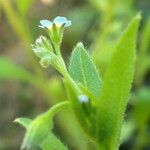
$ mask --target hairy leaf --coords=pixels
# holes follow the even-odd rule
[[[98,101],[99,109],[97,115],[97,139],[99,143],[99,148],[101,148],[105,150],[117,150],[119,145],[119,141],[122,123],[123,121],[123,117],[127,103],[130,89],[133,78],[134,71],[135,51],[135,44],[137,32],[141,16],[138,14],[131,22],[121,37],[115,50],[111,60],[104,78],[104,81],[100,97],[100,100]]]
[[[98,96],[100,93],[100,91],[102,83],[102,79],[101,79],[95,66],[85,49],[82,43],[78,43],[74,50],[73,51],[71,57],[69,69],[70,76],[72,77],[74,81],[80,83],[88,89],[89,91],[93,93],[93,95]]]
[[[61,150],[68,150],[66,146],[64,146],[64,144],[50,131],[43,141],[41,142],[40,146],[42,149],[43,150],[54,150],[58,148]],[[17,123],[18,123],[26,129],[27,129],[31,126],[30,125],[33,121],[31,119],[25,118],[18,118],[13,121]]]
[[[42,114],[41,114],[30,123],[22,143],[21,148],[24,149],[26,148],[28,150],[33,149],[38,147],[44,139],[46,137],[47,137],[49,132],[51,131],[52,127],[52,121],[51,119],[46,116],[48,115]]]

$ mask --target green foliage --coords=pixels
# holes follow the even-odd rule
[[[76,121],[68,110],[66,116],[61,112],[59,123],[57,124],[63,134],[63,138],[71,147],[71,149],[96,149],[90,147],[89,140],[92,140],[92,145],[98,145],[97,149],[105,150],[115,150],[119,148],[120,143],[130,139],[134,130],[137,130],[137,136],[132,143],[138,143],[138,147],[133,145],[133,149],[141,150],[143,145],[149,142],[149,136],[147,132],[149,118],[150,118],[149,100],[150,94],[149,88],[141,88],[140,85],[145,86],[144,79],[149,71],[150,65],[149,45],[150,35],[150,20],[146,20],[141,32],[141,36],[138,41],[137,69],[136,76],[136,81],[130,104],[134,107],[128,112],[130,119],[127,115],[127,122],[123,122],[123,118],[133,77],[135,53],[134,49],[135,39],[140,17],[136,17],[125,31],[118,44],[116,44],[116,40],[120,34],[124,26],[133,14],[135,9],[132,7],[133,0],[88,0],[90,5],[77,6],[74,12],[71,6],[72,19],[74,26],[68,33],[73,32],[66,38],[67,44],[67,48],[72,45],[72,41],[76,41],[78,37],[81,39],[86,38],[86,41],[90,41],[88,44],[93,53],[96,64],[104,78],[103,82],[93,62],[83,45],[80,43],[75,47],[72,53],[68,71],[61,54],[60,47],[63,36],[63,30],[66,24],[62,20],[55,25],[53,21],[51,27],[47,25],[43,27],[47,32],[50,37],[46,38],[38,39],[33,47],[34,54],[40,59],[40,63],[45,69],[51,65],[62,75],[60,79],[64,78],[68,100],[70,100],[71,107],[74,111],[80,125],[86,134],[87,140],[82,141],[82,136],[76,131],[79,131],[73,121]],[[34,75],[21,67],[7,60],[6,58],[0,57],[0,80],[9,79],[24,81],[35,85],[50,102],[52,104],[58,103],[66,98],[64,93],[62,83],[54,78],[48,79],[37,64],[32,57],[29,56],[27,61]],[[67,150],[67,148],[52,132],[52,119],[58,110],[61,110],[63,106],[58,104],[58,107],[53,107],[45,113],[39,116],[33,120],[25,118],[18,118],[15,121],[27,129],[22,148],[33,149],[54,150],[58,149],[63,150]],[[10,24],[15,30],[24,45],[29,52],[30,56],[32,52],[28,45],[32,40],[32,34],[37,35],[36,28],[32,28],[33,24],[37,20],[39,16],[33,17],[32,13],[28,13],[34,0],[17,0],[13,1],[7,0],[0,0],[0,6],[5,13],[1,17],[4,22],[3,17],[7,17]],[[7,149],[5,142],[0,139],[0,149]],[[28,27],[28,21],[25,19],[31,19],[30,23],[32,32]],[[139,3],[143,4],[143,2],[136,2],[139,7]],[[32,8],[36,9],[38,7],[33,5]],[[74,140],[76,144],[74,148]],[[45,117],[46,114],[51,114]]]
[[[14,120],[14,122],[19,124],[25,128],[27,129],[31,123],[33,121],[31,119],[25,118],[18,118]]]
[[[56,52],[55,54],[58,59],[59,57],[59,64],[55,59],[56,65],[53,65],[52,61],[48,59],[49,63],[63,75],[65,79],[65,83],[68,95],[78,120],[82,128],[89,137],[91,139],[97,142],[98,148],[105,149],[114,150],[118,149],[119,145],[119,141],[123,119],[123,114],[124,114],[130,89],[134,71],[135,47],[136,35],[140,20],[140,15],[138,14],[131,22],[119,41],[117,46],[115,50],[104,78],[104,84],[102,87],[102,80],[99,76],[98,72],[94,64],[85,49],[82,43],[78,43],[73,52],[71,56],[70,64],[69,69],[69,75],[67,70],[63,59],[60,52],[60,45],[55,43]],[[44,140],[44,137],[49,135],[47,133],[50,127],[51,126],[46,125],[48,122],[43,115],[36,118],[28,129],[23,143],[23,148],[27,147],[29,149],[38,146],[37,144]],[[36,51],[42,50],[45,46],[42,39],[38,39],[36,42]],[[93,96],[90,96],[91,94],[95,96],[94,99],[99,97],[99,102],[98,100],[96,106],[95,103],[91,103]],[[49,32],[52,32],[56,28],[48,28]],[[55,114],[55,107],[49,110]],[[52,41],[48,44],[53,44],[53,38]]]
[[[23,68],[15,64],[14,64],[6,58],[2,57],[0,57],[0,80],[6,79],[10,79],[24,81],[33,82],[33,78],[32,74],[31,74]]]
[[[137,60],[137,64],[138,66],[136,74],[136,83],[137,85],[141,85],[143,83],[144,77],[147,72],[150,68],[150,56],[149,52],[150,40],[150,18],[148,18],[148,19],[145,23],[142,31],[140,39],[139,50]]]
[[[114,150],[118,149],[121,129],[123,118],[123,114],[124,114],[127,103],[129,93],[131,86],[131,82],[132,84],[134,70],[135,52],[135,44],[138,26],[139,26],[140,18],[141,18],[139,14],[131,21],[131,22],[124,33],[123,34],[119,41],[115,51],[108,67],[104,80],[99,102],[97,118],[97,138],[99,146],[99,148],[106,150]]]
[[[65,146],[64,145],[53,133],[48,133],[50,134],[46,137],[48,138],[45,138],[43,142],[42,142],[40,147],[44,150],[57,150],[59,147],[59,150],[67,150],[69,149]]]
[[[134,119],[138,127],[139,129],[139,127],[142,128],[145,126],[148,121],[150,117],[150,88],[146,87],[143,87],[141,88],[135,92],[134,99],[134,107],[133,111]]]
[[[28,150],[35,148],[37,148],[44,139],[46,137],[47,137],[49,132],[52,128],[52,124],[50,116],[45,115],[47,114],[43,114],[39,116],[34,120],[33,120],[27,129],[27,132],[26,133],[21,147],[22,149],[26,148]]]
[[[27,129],[27,131],[23,140],[23,142],[21,148],[21,149],[25,149],[26,148],[28,150],[32,149],[36,149],[40,146],[43,150],[48,150],[50,149],[55,150],[56,146],[57,146],[56,143],[60,145],[59,146],[60,150],[67,150],[67,148],[61,143],[59,139],[53,135],[52,131],[51,131],[53,126],[52,119],[53,119],[53,115],[64,107],[68,106],[68,102],[63,102],[56,105],[51,108],[46,112],[42,114],[37,117],[32,121],[31,119],[23,118],[17,118],[14,122],[21,124],[21,125]]]
[[[34,0],[21,0],[21,3],[20,0],[16,0],[16,3],[19,11],[21,15],[25,16],[28,11],[28,10],[32,4]]]
[[[72,103],[72,107],[75,113],[77,119],[80,124],[80,125],[82,129],[85,133],[87,136],[88,134],[88,136],[93,138],[94,134],[94,132],[92,128],[91,127],[92,122],[86,123],[89,121],[87,120],[86,120],[88,116],[85,116],[84,112],[83,111],[82,106],[79,100],[75,90],[66,79],[64,82],[66,88],[67,96],[71,102]]]
[[[129,141],[128,140],[132,135],[132,134],[135,130],[135,124],[133,120],[130,119],[126,122],[125,120],[122,126],[121,133],[120,141],[121,143],[125,142]]]
[[[69,71],[70,76],[72,77],[75,82],[80,83],[88,89],[93,95],[98,96],[100,94],[100,90],[102,85],[102,79],[101,79],[95,66],[85,49],[82,43],[78,43],[76,47],[74,49],[72,53],[70,62]]]
[[[61,141],[51,132],[48,132],[48,134],[46,138],[45,136],[43,142],[42,140],[40,146],[42,149],[43,150],[55,150],[59,147],[60,150],[67,150],[67,146],[66,148]],[[24,127],[26,129],[28,129],[33,121],[31,119],[25,118],[16,118],[14,122],[18,123]]]
[[[116,47],[113,52],[108,68],[104,77],[104,83],[103,83],[94,63],[85,49],[82,43],[78,43],[74,49],[71,56],[69,67],[69,72],[67,69],[64,61],[61,55],[60,46],[63,36],[63,31],[67,24],[67,19],[63,17],[57,17],[59,18],[57,23],[46,20],[41,21],[42,28],[46,29],[49,36],[49,39],[42,36],[36,40],[35,45],[33,45],[33,50],[37,57],[39,57],[41,65],[46,68],[51,65],[60,73],[61,73],[64,78],[68,98],[70,102],[63,102],[58,104],[50,109],[46,112],[36,118],[32,122],[28,119],[22,118],[15,120],[27,129],[21,148],[23,149],[25,148],[28,150],[32,149],[36,149],[40,146],[44,150],[52,149],[56,149],[58,144],[59,149],[65,150],[67,149],[60,141],[51,131],[53,126],[52,120],[57,111],[61,110],[64,106],[68,106],[69,103],[71,103],[72,107],[79,122],[82,128],[90,140],[94,141],[98,149],[107,150],[117,150],[120,144],[121,129],[123,122],[123,117],[127,103],[128,97],[130,90],[134,72],[135,48],[136,35],[140,20],[140,14],[138,14],[132,21],[129,25],[126,30],[121,37]],[[69,20],[69,27],[71,23]]]
[[[90,57],[86,51],[82,43],[78,43],[76,47],[74,49],[71,55],[70,63],[69,68],[69,73],[71,77],[75,82],[76,85],[77,83],[77,89],[71,84],[67,81],[65,82],[68,95],[68,96],[72,103],[74,111],[81,126],[84,132],[93,140],[95,139],[95,107],[94,107],[96,103],[95,99],[100,95],[100,92],[102,84],[102,80],[100,77],[95,65]],[[82,97],[83,96],[84,98],[84,95],[80,95],[81,94],[86,94],[89,98],[89,103],[88,101],[86,105],[83,101],[83,105],[82,102],[82,100],[80,100],[80,96]],[[79,89],[81,90],[81,93],[76,92],[78,88]]]

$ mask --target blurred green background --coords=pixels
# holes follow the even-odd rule
[[[46,110],[52,105],[60,101],[66,100],[65,91],[59,74],[51,67],[46,70],[39,65],[38,60],[34,55],[31,49],[31,45],[40,34],[46,34],[38,27],[40,19],[47,19],[52,20],[56,15],[65,16],[72,20],[72,26],[65,31],[62,47],[62,53],[67,64],[72,49],[78,41],[82,41],[92,55],[97,66],[101,72],[103,77],[106,69],[118,39],[128,23],[135,15],[139,11],[141,11],[143,17],[139,31],[137,43],[137,51],[135,76],[128,106],[125,117],[125,121],[122,130],[121,143],[120,150],[150,150],[150,1],[148,0],[0,0],[0,150],[18,150],[24,135],[24,130],[13,122],[14,119],[18,117],[26,117],[33,118],[42,112]],[[67,146],[72,150],[94,150],[93,145],[86,138],[80,129],[71,110],[66,110],[57,115],[55,119],[54,131]]]

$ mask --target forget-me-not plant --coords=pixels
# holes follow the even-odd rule
[[[56,104],[47,111],[33,120],[25,118],[20,118],[15,121],[24,126],[27,130],[23,141],[22,148],[28,150],[40,148],[44,150],[56,150],[56,144],[58,150],[68,150],[68,148],[62,144],[52,132],[53,124],[53,116],[59,111],[64,108],[69,107],[73,109],[81,127],[87,136],[87,138],[93,142],[98,150],[118,150],[120,143],[120,136],[123,118],[133,77],[134,70],[135,50],[135,45],[136,35],[140,20],[140,13],[130,23],[117,44],[109,66],[103,79],[101,77],[92,59],[81,42],[75,47],[71,55],[69,66],[68,68],[61,54],[60,48],[63,37],[64,27],[68,27],[71,25],[71,21],[64,17],[57,16],[53,21],[45,20],[40,20],[40,27],[46,30],[48,37],[40,36],[32,46],[33,51],[38,58],[40,58],[40,63],[42,67],[46,68],[50,65],[54,67],[63,77],[63,81],[66,89],[67,94],[66,101]]]

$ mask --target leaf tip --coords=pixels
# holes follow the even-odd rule
[[[17,117],[14,121],[13,119],[13,123],[18,123],[19,121]]]
[[[77,45],[77,47],[83,48],[84,46],[82,42],[78,42]]]
[[[135,17],[135,19],[140,21],[142,18],[142,12],[140,10],[140,13],[139,11]]]

